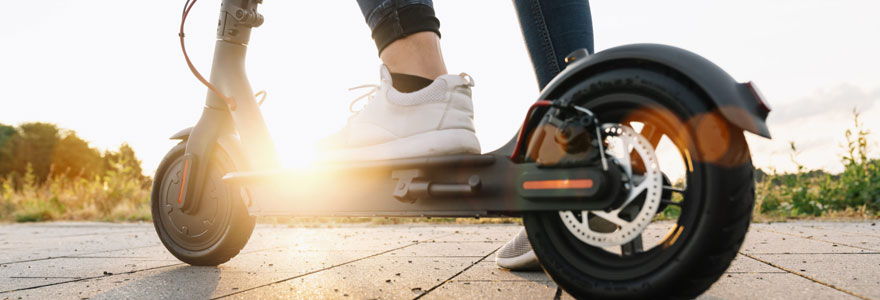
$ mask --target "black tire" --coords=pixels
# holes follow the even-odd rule
[[[742,130],[727,123],[710,104],[705,94],[675,74],[659,68],[653,69],[641,65],[598,72],[572,87],[562,98],[571,97],[572,101],[594,111],[602,123],[625,123],[627,118],[637,118],[664,128],[674,128],[676,148],[687,149],[693,169],[686,169],[687,190],[682,193],[681,214],[673,227],[677,234],[671,234],[658,246],[636,254],[618,256],[581,242],[564,225],[557,212],[527,213],[523,218],[529,239],[543,267],[550,277],[571,295],[583,299],[692,299],[706,290],[722,275],[736,255],[748,230],[754,201],[753,165]]]
[[[162,244],[176,257],[187,264],[199,266],[215,266],[223,263],[237,255],[247,242],[255,226],[255,218],[248,215],[239,190],[223,183],[222,178],[225,174],[235,169],[230,157],[219,147],[214,149],[209,159],[200,161],[208,164],[200,209],[194,212],[184,213],[171,202],[177,199],[186,143],[181,142],[170,150],[163,159],[155,175],[152,190],[151,201],[153,222]]]

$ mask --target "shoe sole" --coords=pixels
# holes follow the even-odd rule
[[[480,144],[472,131],[464,129],[447,129],[422,133],[380,144],[356,148],[352,148],[325,153],[323,160],[340,161],[370,161],[432,156],[455,154],[480,154]]]
[[[529,250],[529,251],[521,255],[514,257],[510,258],[506,258],[496,257],[496,263],[499,267],[508,269],[512,271],[536,271],[541,270],[541,266],[533,250]]]

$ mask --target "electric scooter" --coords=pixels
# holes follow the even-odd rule
[[[181,142],[168,152],[155,174],[151,202],[154,225],[163,244],[177,259],[192,265],[219,265],[235,257],[248,241],[258,216],[522,217],[532,247],[546,273],[562,288],[575,297],[620,298],[693,298],[708,289],[722,274],[739,250],[748,228],[754,201],[753,167],[743,131],[771,138],[765,121],[770,109],[753,82],[738,83],[715,64],[691,52],[669,46],[650,44],[625,45],[589,55],[584,49],[567,56],[565,69],[549,83],[528,111],[517,135],[501,148],[481,155],[469,154],[363,162],[349,161],[327,162],[310,171],[283,170],[245,71],[245,56],[252,28],[262,25],[263,17],[256,11],[261,0],[222,0],[213,64],[209,81],[203,78],[184,55],[194,74],[209,88],[205,107],[197,124],[170,137]],[[185,18],[195,1],[186,3],[181,25],[181,47]],[[672,180],[669,175],[675,165],[681,174]]]

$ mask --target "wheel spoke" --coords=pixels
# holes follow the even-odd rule
[[[668,191],[675,192],[680,194],[684,194],[686,188],[678,188],[666,185],[663,186],[664,191]]]
[[[672,200],[666,199],[661,199],[661,204],[672,205],[678,206],[681,207],[681,203],[679,202],[673,202]]]
[[[643,180],[640,184],[632,187],[627,198],[621,207],[626,207],[635,199],[645,191],[649,187],[649,183],[648,180]]]
[[[622,256],[629,256],[638,253],[644,252],[643,248],[643,244],[642,235],[640,234],[631,241],[625,244],[621,245],[621,252]]]
[[[615,224],[619,226],[623,226],[629,224],[629,222],[618,217],[617,214],[619,213],[619,209],[611,212],[597,211],[591,211],[591,213],[606,220],[607,221]]]

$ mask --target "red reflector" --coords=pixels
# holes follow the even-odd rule
[[[562,179],[560,180],[551,180],[531,181],[527,181],[523,182],[523,188],[527,190],[542,189],[587,189],[593,187],[593,181],[590,179],[576,179],[572,180],[566,179]]]

